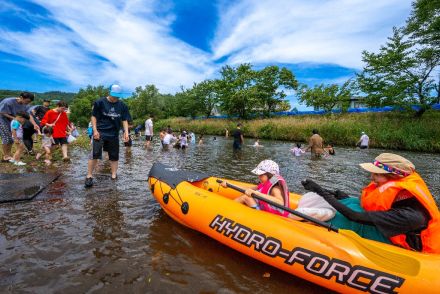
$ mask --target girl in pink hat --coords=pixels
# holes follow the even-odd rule
[[[273,206],[263,201],[260,201],[251,197],[253,192],[261,197],[277,203],[286,207],[289,207],[289,191],[285,180],[280,174],[278,164],[271,160],[264,160],[258,164],[258,166],[251,172],[258,176],[259,180],[259,185],[246,189],[244,194],[235,199],[235,201],[246,205],[255,209],[261,210],[287,217],[289,214],[288,212]],[[228,183],[224,181],[220,184],[226,188]]]

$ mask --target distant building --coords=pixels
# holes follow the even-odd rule
[[[369,107],[365,104],[363,102],[364,97],[353,97],[350,99],[349,108],[354,109],[361,108],[365,108]],[[337,106],[333,107],[333,110],[337,110],[341,108],[341,106],[339,105],[335,105]],[[318,111],[322,110],[322,109],[318,107],[314,107],[315,112],[316,111]]]
[[[350,104],[349,108],[355,108],[353,109],[360,108],[365,108],[369,107],[365,104],[363,102],[364,97],[352,97],[350,100]]]
[[[222,114],[219,107],[218,106],[214,106],[214,107],[211,112],[211,116],[221,116]]]

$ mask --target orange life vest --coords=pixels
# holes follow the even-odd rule
[[[392,180],[380,186],[378,186],[373,182],[363,189],[361,199],[361,206],[367,211],[385,211],[390,209],[396,197],[400,191],[405,190],[409,191],[425,208],[428,212],[431,218],[426,229],[421,231],[422,248],[422,252],[429,253],[440,253],[440,212],[428,188],[422,178],[415,172],[410,175],[398,180]],[[406,241],[406,235],[402,234],[390,238],[392,243],[407,249],[411,249]]]

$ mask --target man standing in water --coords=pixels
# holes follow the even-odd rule
[[[129,142],[128,121],[130,117],[128,107],[118,98],[122,98],[124,94],[120,85],[114,84],[110,88],[110,92],[109,96],[101,98],[94,102],[91,119],[93,131],[93,140],[91,157],[88,162],[88,171],[85,183],[85,187],[88,188],[93,186],[93,172],[97,164],[97,160],[102,158],[103,147],[108,152],[111,169],[111,176],[112,180],[116,180],[117,174],[119,155],[119,133],[122,122],[124,132],[123,135],[124,142]]]
[[[153,119],[152,115],[149,115],[149,117],[145,122],[145,145],[146,149],[150,149],[150,142],[152,141],[153,137]]]
[[[369,139],[368,134],[367,136],[365,132],[361,132],[361,136],[359,140],[355,145],[360,147],[360,149],[367,149],[369,146]]]
[[[233,149],[234,151],[241,150],[241,147],[244,142],[243,135],[241,128],[241,123],[239,123],[238,122],[237,127],[232,134],[234,140],[233,141]]]
[[[312,158],[320,158],[324,153],[323,144],[323,140],[321,136],[319,134],[317,129],[313,129],[312,133],[314,134],[309,138],[309,144],[307,148],[304,150],[306,151],[310,150]]]

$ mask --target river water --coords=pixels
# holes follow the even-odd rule
[[[130,153],[121,147],[119,178],[116,182],[109,180],[109,164],[100,164],[95,186],[88,190],[83,187],[88,155],[86,151],[78,148],[71,151],[72,163],[51,168],[63,173],[61,177],[33,201],[0,205],[0,292],[18,292],[47,293],[52,292],[75,293],[91,292],[104,293],[250,293],[320,293],[328,291],[317,286],[247,257],[199,233],[184,227],[171,220],[160,208],[148,190],[147,181],[148,170],[156,160],[176,167],[201,171],[214,175],[245,181],[255,181],[256,177],[249,172],[262,160],[270,158],[278,162],[291,190],[302,193],[301,180],[308,177],[328,188],[339,189],[353,195],[358,195],[361,188],[369,182],[368,173],[362,171],[357,164],[371,161],[384,150],[374,149],[361,151],[351,148],[336,148],[336,155],[319,160],[311,160],[308,154],[298,158],[293,157],[289,151],[291,143],[276,141],[260,141],[264,147],[256,148],[249,146],[255,141],[247,138],[246,145],[240,153],[233,153],[231,139],[206,137],[204,146],[191,146],[185,151],[173,149],[164,153],[156,141],[153,152],[142,149],[143,140],[136,140]],[[433,154],[405,152],[397,152],[412,161],[430,188],[433,195],[440,196],[440,156]]]

